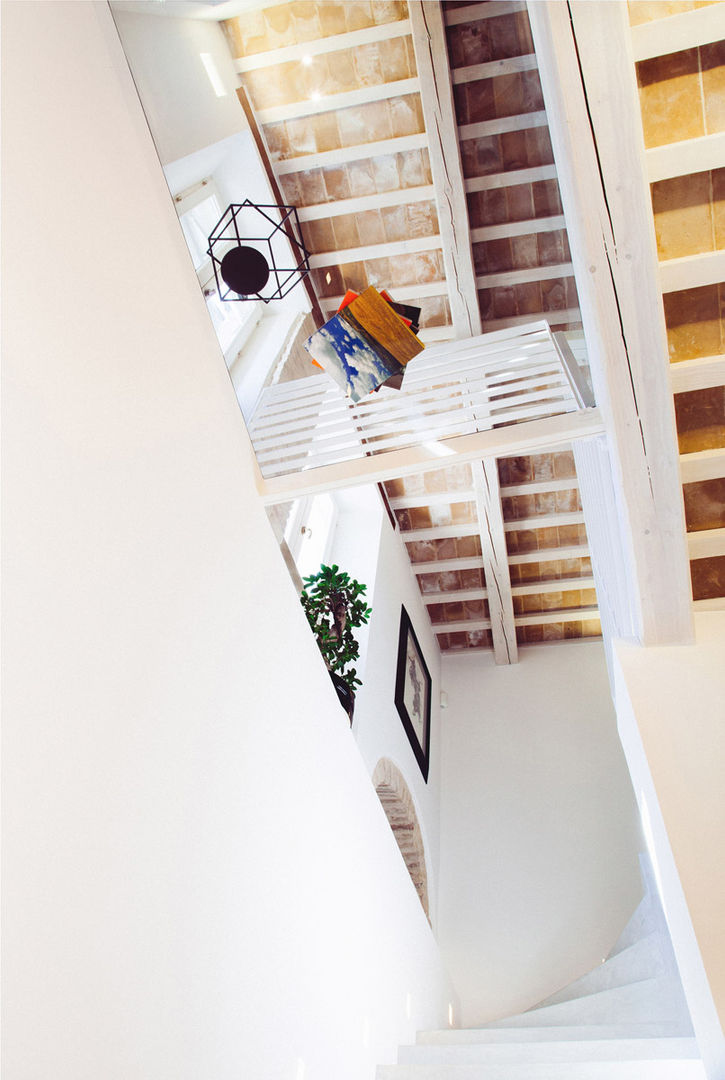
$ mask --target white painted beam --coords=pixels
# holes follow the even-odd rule
[[[511,74],[536,69],[537,65],[535,53],[531,53],[452,69],[451,75],[454,85],[494,78],[498,76]]]
[[[399,189],[370,195],[300,207],[297,212],[301,222],[325,219],[350,214],[356,214],[389,207],[433,200],[435,196],[435,190],[432,184],[418,187]]]
[[[328,151],[302,155],[275,161],[275,172],[280,175],[334,166],[377,157],[427,148],[428,138],[426,133],[422,132],[390,139],[374,141],[367,143],[351,145]]]
[[[319,253],[310,256],[310,267],[315,268],[333,266],[385,257],[394,257],[404,254],[413,254],[425,251],[440,250],[442,246],[442,239],[438,234],[422,237],[373,245],[368,245],[355,248]]]
[[[636,62],[722,40],[725,36],[725,3],[718,3],[646,22],[632,27],[631,33],[633,57]]]
[[[669,370],[671,386],[673,393],[682,393],[719,386],[725,384],[725,355],[715,355],[690,359],[670,364]]]
[[[412,35],[420,84],[421,103],[429,139],[429,157],[435,191],[446,278],[449,284],[449,301],[454,338],[471,337],[481,332],[481,325],[465,193],[443,17],[440,3],[428,2],[409,4]]]
[[[485,274],[477,276],[476,281],[477,288],[482,289],[497,287],[513,286],[518,284],[562,278],[573,276],[573,266],[570,262],[564,264],[530,267],[525,269],[503,272]]]
[[[658,274],[655,236],[641,127],[640,110],[626,4],[572,3],[531,3],[528,8],[566,217],[596,398],[604,413],[613,454],[611,465],[620,514],[607,525],[619,534],[632,601],[635,634],[643,644],[686,643],[693,639],[691,596],[673,408],[667,361],[668,349]],[[598,537],[591,538],[593,559]]]
[[[474,557],[464,557],[445,560],[435,560],[428,562],[419,562],[411,563],[411,567],[415,575],[420,575],[433,573],[437,574],[454,571],[477,569],[483,569],[482,559],[479,555]]]
[[[725,528],[718,528],[687,533],[687,545],[690,559],[695,560],[699,559],[725,556]]]
[[[567,622],[580,622],[599,618],[599,609],[595,606],[589,606],[584,608],[560,609],[551,609],[519,615],[514,618],[514,627],[524,626],[559,624]],[[432,623],[432,629],[437,634],[468,632],[490,629],[493,637],[493,627],[491,619],[471,619],[445,623]]]
[[[432,281],[409,286],[395,286],[390,293],[393,300],[403,302],[420,300],[427,297],[448,296],[448,286],[446,281]],[[320,302],[321,306],[327,310],[337,310],[342,302],[343,294],[334,297],[322,298]]]
[[[381,23],[349,32],[329,36],[310,41],[299,42],[272,50],[235,59],[235,67],[238,72],[243,73],[289,62],[302,61],[307,57],[314,57],[347,49],[354,49],[364,45],[408,35],[410,31],[410,20],[405,19],[394,22]]]
[[[510,565],[519,565],[538,562],[563,561],[578,558],[586,558],[590,556],[589,544],[579,544],[577,545],[556,546],[524,552],[510,554],[508,560]]]
[[[715,597],[713,598],[708,598],[693,601],[693,609],[696,611],[725,611],[725,597]]]
[[[420,340],[426,344],[450,341],[456,340],[456,336],[454,327],[447,324],[435,326],[425,327],[420,329],[417,335]]]
[[[465,179],[465,188],[467,193],[504,187],[533,183],[545,180],[556,179],[556,166],[552,164],[529,168],[513,170]]]
[[[446,12],[445,21],[448,27],[513,13],[525,9],[526,5],[524,0],[484,0],[484,2],[474,3],[455,9]]]
[[[524,482],[520,484],[501,485],[501,493],[503,497],[512,497],[524,495],[531,495],[576,489],[579,485],[576,477],[570,478],[553,478]]]
[[[544,319],[551,325],[557,326],[566,324],[577,323],[581,321],[581,314],[579,308],[567,308],[569,309],[551,310],[538,313],[488,320],[484,323],[486,332],[491,332],[502,329],[513,328],[526,324],[531,320],[537,320]]]
[[[459,137],[461,141],[477,138],[484,138],[499,134],[525,130],[537,127],[547,127],[547,116],[545,111],[541,110],[487,120],[459,126]]]
[[[595,588],[595,582],[592,576],[585,577],[539,581],[512,585],[511,591],[513,596],[521,596],[538,595],[576,591],[587,591]],[[488,598],[488,589],[463,589],[424,594],[422,598],[425,606],[447,603],[471,601],[475,601]]]
[[[468,490],[454,491],[448,490],[432,492],[424,492],[420,494],[393,497],[389,497],[389,502],[391,509],[398,510],[431,506],[450,505],[458,503],[471,502],[474,498],[474,492],[472,488]]]
[[[259,124],[267,124],[349,108],[384,100],[394,97],[417,93],[421,87],[417,77],[363,87],[350,91],[273,106],[256,111]]]
[[[692,139],[679,141],[648,149],[645,154],[648,179],[652,183],[657,181],[722,167],[725,156],[725,132],[719,132]]]
[[[725,477],[725,447],[684,454],[680,456],[680,463],[681,475],[683,484],[705,481]]]
[[[489,457],[471,464],[471,468],[475,494],[485,579],[488,592],[488,601],[494,658],[497,664],[508,664],[517,662],[518,656],[508,558],[500,494],[497,462],[495,458]]]
[[[567,228],[564,215],[549,216],[478,227],[471,230],[471,239],[473,243],[516,236],[535,234]]]
[[[264,504],[279,502],[325,491],[368,483],[376,483],[441,468],[446,465],[480,460],[484,457],[510,456],[544,452],[565,442],[596,436],[604,431],[598,408],[527,421],[500,428],[439,440],[434,444],[420,445],[286,475],[265,479],[257,474],[258,490]]]
[[[725,251],[719,250],[666,260],[659,263],[660,285],[663,293],[686,290],[719,283],[725,280]]]

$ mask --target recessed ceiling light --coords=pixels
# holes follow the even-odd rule
[[[320,92],[318,91],[313,91],[310,96],[310,100],[314,101],[318,101],[320,100],[322,96]]]
[[[313,61],[312,55],[307,54],[302,57],[302,63],[307,66],[311,65]]]
[[[330,284],[332,279],[331,277],[331,273],[328,271],[326,274],[326,284]]]

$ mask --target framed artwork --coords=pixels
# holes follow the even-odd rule
[[[430,741],[430,724],[432,680],[410,619],[404,607],[401,608],[395,693],[395,704],[424,778],[427,782],[429,767]]]

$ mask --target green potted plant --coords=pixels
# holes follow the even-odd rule
[[[359,656],[359,645],[351,631],[368,622],[371,612],[365,601],[366,586],[351,578],[336,565],[330,566],[322,565],[317,573],[303,579],[304,587],[301,597],[301,602],[340,700],[352,723],[356,687],[361,685],[354,667],[349,667]]]

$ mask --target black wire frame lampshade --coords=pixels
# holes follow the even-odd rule
[[[219,297],[224,301],[242,301],[261,300],[265,303],[284,297],[310,273],[310,254],[302,242],[298,215],[295,207],[282,204],[255,204],[247,199],[241,203],[229,205],[209,236],[207,252],[211,258]]]

